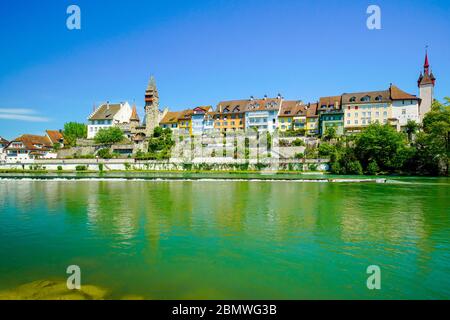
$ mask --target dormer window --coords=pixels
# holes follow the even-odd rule
[[[377,101],[381,101],[382,100],[382,96],[380,95],[376,97],[375,100]]]
[[[367,96],[362,97],[361,100],[363,102],[369,102],[370,100],[370,96],[367,95]]]
[[[354,97],[351,97],[349,101],[352,102],[356,102],[356,97],[352,96]]]

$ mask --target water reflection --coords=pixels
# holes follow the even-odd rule
[[[419,193],[416,185],[336,184],[328,183],[190,181],[0,181],[0,254],[14,257],[14,250],[34,249],[39,252],[52,253],[56,263],[65,264],[69,258],[97,269],[95,276],[105,282],[112,281],[114,272],[123,275],[134,289],[152,285],[154,296],[173,298],[192,295],[186,289],[197,283],[196,289],[202,296],[214,285],[218,297],[227,296],[224,291],[247,298],[259,286],[256,268],[264,267],[264,279],[272,286],[263,288],[267,295],[261,298],[294,298],[307,293],[299,291],[301,286],[314,286],[316,297],[322,297],[324,293],[317,289],[327,278],[331,283],[323,286],[335,291],[335,297],[350,297],[353,291],[365,296],[365,290],[342,290],[343,281],[354,281],[354,273],[341,275],[340,280],[333,280],[332,274],[339,272],[354,272],[375,261],[389,269],[388,277],[399,277],[391,286],[390,295],[399,294],[395,285],[408,283],[408,279],[415,279],[403,294],[414,295],[413,290],[425,291],[417,284],[427,280],[428,290],[445,296],[449,289],[438,283],[450,271],[449,253],[449,185],[421,185]],[[242,291],[231,285],[244,281]],[[11,263],[0,268],[11,270],[15,265]],[[175,292],[181,294],[167,293],[168,288]],[[22,257],[17,261],[32,261]],[[30,244],[31,235],[36,244]]]

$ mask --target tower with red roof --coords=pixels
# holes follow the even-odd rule
[[[434,90],[436,79],[431,70],[430,67],[428,55],[428,52],[426,51],[424,64],[423,68],[423,72],[421,72],[418,80],[419,94],[421,101],[419,107],[419,111],[421,121],[426,113],[430,111],[434,100]]]

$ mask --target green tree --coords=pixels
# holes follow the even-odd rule
[[[175,143],[172,137],[172,132],[170,128],[163,129],[160,127],[156,127],[152,136],[148,141],[148,153],[144,158],[161,160],[162,159],[169,159],[171,155],[171,150]]]
[[[423,131],[418,134],[416,139],[415,146],[416,151],[412,160],[408,163],[410,170],[420,174],[435,175],[449,175],[450,159],[450,98],[445,98],[446,102],[442,103],[435,101],[430,112],[425,115],[423,122]]]
[[[347,174],[362,175],[363,173],[363,169],[360,162],[357,160],[353,160],[355,161],[350,161],[346,163],[345,169],[345,173]]]
[[[99,144],[112,144],[117,143],[123,140],[124,138],[122,130],[119,128],[114,126],[104,129],[100,129],[97,133],[95,137],[95,142]]]
[[[98,156],[103,159],[111,159],[112,157],[111,152],[110,154],[110,149],[106,148],[102,148],[104,149],[100,149],[97,153]]]
[[[321,143],[319,146],[318,150],[320,158],[321,157],[328,157],[335,153],[336,152],[336,148],[334,145],[327,143]]]
[[[293,146],[298,147],[305,146],[305,142],[300,138],[296,138],[298,139],[295,139],[292,143]]]
[[[395,129],[388,125],[382,125],[375,123],[366,128],[360,135],[356,137],[355,146],[355,155],[365,169],[372,161],[376,161],[381,171],[392,172],[402,168],[406,159],[405,157],[407,154],[406,150],[408,146],[404,135],[396,131]]]
[[[164,132],[162,128],[158,126],[158,127],[155,128],[153,133],[153,137],[156,138],[157,138],[163,135]]]
[[[76,144],[76,140],[79,139],[85,139],[87,136],[87,127],[86,125],[82,123],[73,122],[69,122],[64,124],[64,128],[63,133],[66,143],[70,146],[75,146]]]
[[[405,127],[406,128],[406,132],[408,136],[408,140],[411,144],[414,135],[416,134],[420,127],[418,123],[413,120],[408,120],[408,121]]]
[[[379,173],[379,167],[376,161],[374,160],[370,162],[367,168],[367,173],[370,175],[375,175]]]
[[[333,126],[329,127],[327,127],[325,132],[323,136],[323,137],[325,141],[330,141],[337,138],[337,132],[335,127]]]

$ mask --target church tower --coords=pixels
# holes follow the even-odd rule
[[[421,72],[418,80],[419,96],[421,100],[419,108],[419,112],[420,120],[422,121],[426,113],[430,111],[434,100],[434,90],[436,79],[430,69],[429,61],[427,52],[426,52],[423,72]]]
[[[154,130],[159,124],[159,96],[154,77],[152,76],[150,79],[148,86],[145,93],[145,116],[146,136],[149,137],[153,134]]]

